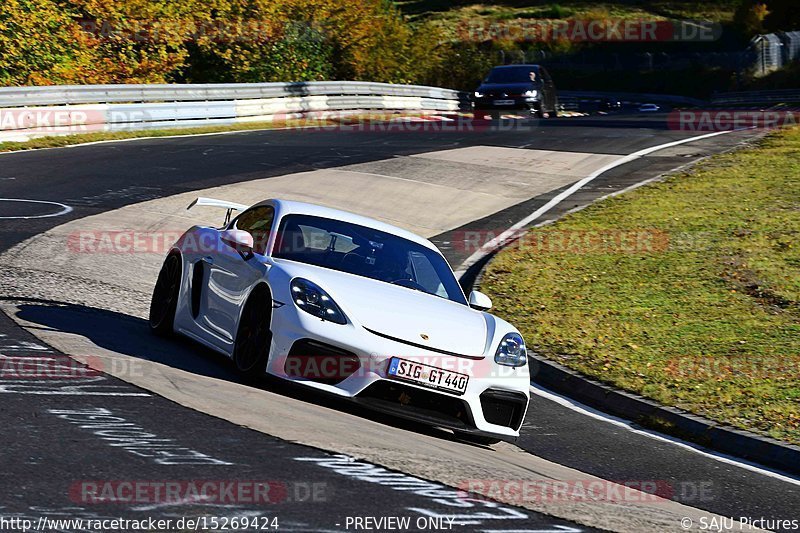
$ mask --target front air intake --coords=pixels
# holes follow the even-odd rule
[[[334,385],[340,383],[360,369],[360,360],[357,355],[334,346],[308,339],[302,339],[295,342],[292,346],[284,364],[284,372],[291,377],[298,377],[325,384]]]
[[[488,389],[480,395],[481,404],[485,420],[489,423],[511,428],[515,430],[519,429],[522,423],[524,414],[527,408],[528,399],[524,394],[496,389]]]

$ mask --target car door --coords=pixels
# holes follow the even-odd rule
[[[269,268],[265,259],[267,244],[273,227],[275,211],[273,205],[259,205],[246,210],[233,221],[227,229],[245,230],[253,236],[254,245],[252,254],[241,253],[220,240],[215,254],[205,258],[209,269],[205,320],[209,329],[219,340],[225,350],[231,352],[240,314],[251,287],[265,276]]]

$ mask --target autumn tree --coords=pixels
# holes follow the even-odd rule
[[[62,9],[51,0],[3,0],[0,4],[0,85],[14,85],[60,83],[68,83],[76,80],[73,72],[90,62],[91,56],[85,45],[84,37],[74,24],[70,12]]]
[[[344,79],[410,83],[428,77],[445,57],[431,28],[410,26],[389,0],[184,0],[4,0],[0,6],[0,81],[4,84],[89,83],[238,82],[289,81]]]
[[[734,24],[745,36],[750,37],[757,34],[765,33],[764,20],[769,13],[767,4],[761,1],[753,0],[741,0],[734,14]]]

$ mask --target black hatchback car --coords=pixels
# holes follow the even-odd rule
[[[558,116],[558,103],[555,86],[549,74],[545,68],[539,65],[525,65],[518,64],[494,67],[474,94],[473,100],[476,113],[483,112],[488,112],[496,119],[502,111],[523,110],[532,113],[539,118]]]

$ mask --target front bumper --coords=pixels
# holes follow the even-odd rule
[[[541,111],[541,102],[539,98],[519,97],[509,97],[505,98],[495,97],[485,97],[474,99],[474,110],[528,110]],[[497,104],[498,101],[507,101],[513,103],[505,104]]]
[[[271,353],[267,373],[310,387],[353,399],[362,405],[434,426],[510,440],[517,438],[528,405],[530,380],[528,366],[518,368],[504,367],[494,362],[493,353],[497,343],[490,343],[489,353],[480,360],[436,353],[379,336],[351,323],[341,325],[322,321],[287,304],[273,312]],[[432,389],[406,381],[400,381],[386,375],[391,357],[397,357],[468,375],[469,379],[465,393],[461,395]]]

